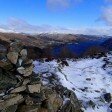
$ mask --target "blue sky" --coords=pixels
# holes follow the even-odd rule
[[[5,26],[5,28],[8,27],[9,24],[13,24],[13,20],[14,22],[14,24],[19,22],[20,20],[19,24],[23,24],[23,22],[27,24],[28,25],[23,25],[25,26],[29,25],[40,26],[49,26],[56,27],[55,29],[58,27],[66,28],[70,28],[74,29],[76,28],[80,29],[85,28],[106,27],[110,27],[111,21],[110,13],[111,13],[112,5],[111,7],[112,1],[112,0],[0,0],[0,22],[1,26]],[[107,17],[107,12],[109,13],[109,17]]]

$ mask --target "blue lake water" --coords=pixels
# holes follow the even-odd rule
[[[93,41],[94,40],[82,42],[76,43],[68,43],[66,44],[53,47],[52,51],[51,52],[51,53],[53,57],[58,57],[60,53],[64,47],[68,49],[71,53],[77,54],[77,56],[79,56],[83,53],[90,47],[94,46],[98,46],[102,44],[106,39],[100,39]]]

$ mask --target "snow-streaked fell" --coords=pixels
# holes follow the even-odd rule
[[[47,72],[54,73],[59,77],[60,81],[63,86],[69,88],[67,89],[73,90],[76,94],[79,100],[81,100],[82,103],[84,108],[84,112],[111,112],[109,109],[109,105],[111,105],[103,100],[103,95],[106,93],[112,93],[112,55],[109,55],[108,53],[107,57],[103,57],[98,59],[90,59],[92,58],[85,59],[81,59],[73,61],[72,59],[67,61],[69,65],[70,66],[61,67],[59,63],[58,64],[56,60],[54,60],[50,62],[45,62],[43,63],[38,61],[34,61],[35,69],[34,67],[34,72],[38,74],[39,73],[45,73]],[[88,103],[90,100],[94,102],[95,103],[95,107],[94,108],[90,107]],[[105,63],[104,59],[106,58],[110,63],[104,68],[103,67],[103,66]],[[48,82],[42,82],[46,84]]]

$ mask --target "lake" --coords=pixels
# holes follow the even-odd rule
[[[75,55],[76,53],[78,57],[79,56],[84,53],[87,49],[93,46],[99,46],[107,39],[102,38],[104,39],[92,40],[82,42],[74,43],[76,42],[72,43],[68,43],[63,45],[54,46],[51,51],[51,55],[54,57],[59,57],[59,56],[62,51],[62,49],[66,48],[69,52]]]

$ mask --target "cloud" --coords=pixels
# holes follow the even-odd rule
[[[110,3],[112,2],[112,0],[105,0],[105,2]]]
[[[62,32],[68,29],[60,27],[56,26],[58,27],[54,27],[50,25],[39,25],[41,26],[37,25],[32,25],[27,22],[27,21],[19,19],[14,18],[10,18],[7,22],[6,24],[0,24],[0,29],[3,29],[4,31],[8,31],[22,33],[20,32],[27,33],[46,33],[50,32],[48,33],[52,32],[56,32],[57,30],[57,32],[61,31]]]
[[[47,0],[47,5],[49,9],[57,10],[64,9],[68,8],[69,7],[74,4],[75,6],[75,4],[80,2],[81,1],[83,0]]]
[[[101,21],[102,21],[107,25],[112,27],[112,0],[104,0],[105,2],[105,6],[103,8],[101,16],[99,19]]]
[[[92,28],[84,28],[82,31],[80,29],[79,32],[81,31],[83,33],[81,34],[94,35],[105,35],[112,36],[112,27],[101,27],[97,28],[99,27],[96,27]]]
[[[107,24],[105,25],[112,26],[112,6],[107,6],[109,7],[105,7],[103,10],[103,13],[101,17],[101,19]]]
[[[6,24],[1,24],[0,27],[0,31],[3,32],[9,32],[24,33],[28,33],[32,34],[41,33],[65,33],[69,34],[67,33],[76,34],[81,34],[96,35],[111,35],[112,37],[112,27],[107,27],[101,28],[103,27],[99,28],[98,27],[90,28],[67,28],[58,26],[44,25],[32,25],[27,22],[24,20],[14,18],[10,18],[7,22]]]
[[[85,28],[80,28],[68,29],[68,33],[79,34],[92,35],[105,35],[112,36],[112,27],[90,27],[92,28],[88,27],[83,27]]]
[[[40,26],[36,25],[32,25],[27,22],[23,20],[14,18],[10,18],[7,22],[6,24],[1,24],[0,27],[1,28],[12,31],[17,32],[21,33],[20,32],[28,33],[32,33],[41,32],[39,33],[43,32],[46,32],[52,29],[52,27],[47,25],[42,25]]]

